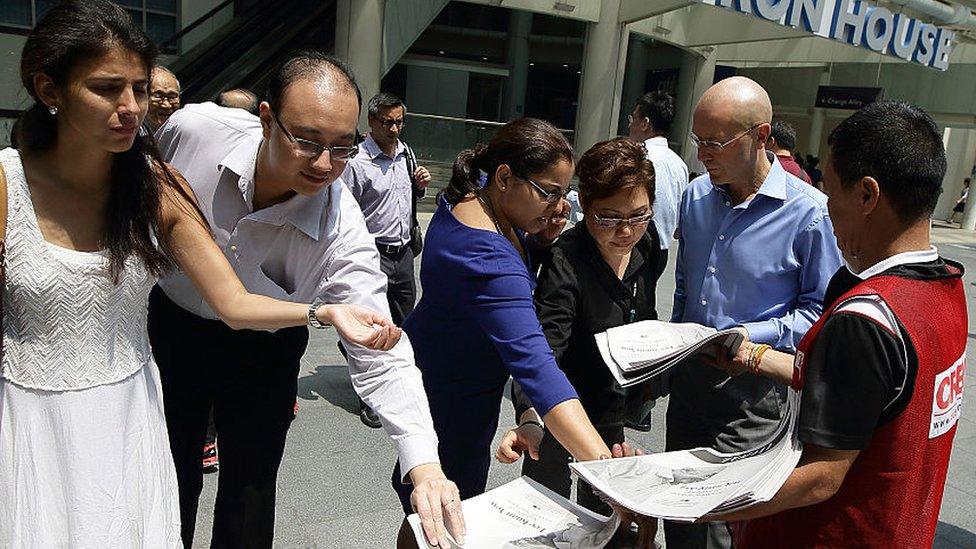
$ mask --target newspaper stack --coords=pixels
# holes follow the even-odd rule
[[[599,549],[607,544],[619,526],[618,517],[607,518],[585,509],[526,477],[522,477],[485,493],[461,502],[467,531],[463,549],[505,549],[526,548]],[[417,514],[411,514],[407,519],[413,531],[419,547],[430,547],[426,540]],[[451,549],[463,547],[450,538]]]
[[[722,347],[727,354],[736,352],[744,337],[738,330],[718,331],[712,328],[692,323],[674,323],[652,320],[648,320],[616,327],[595,335],[597,345],[605,362],[616,380],[623,388],[633,385],[662,373],[683,360],[699,352],[715,352],[715,348]]]
[[[723,453],[707,448],[607,460],[570,463],[572,472],[618,504],[638,514],[685,522],[693,522],[704,516],[727,513],[767,501],[775,495],[797,465],[803,447],[795,436],[800,393],[790,389],[783,417],[776,432],[767,442],[751,450],[735,453]]]

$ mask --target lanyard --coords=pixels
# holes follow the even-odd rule
[[[635,279],[632,286],[632,293],[629,313],[627,323],[632,323],[636,320],[637,310],[636,312],[637,303],[638,279]]]

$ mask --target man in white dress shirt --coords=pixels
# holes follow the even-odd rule
[[[647,150],[647,158],[653,163],[655,174],[655,194],[653,208],[653,221],[659,236],[662,250],[668,250],[674,238],[674,233],[677,226],[678,212],[682,194],[689,183],[689,169],[681,158],[669,148],[667,138],[676,112],[673,97],[663,92],[657,91],[645,94],[637,101],[629,118],[629,138],[635,141],[643,142]],[[668,255],[664,252],[659,267],[662,273],[667,262]]]
[[[629,118],[629,138],[635,141],[643,142],[647,151],[647,158],[653,163],[655,175],[655,194],[653,206],[653,222],[659,237],[661,252],[657,257],[658,276],[665,271],[668,258],[668,251],[673,240],[678,218],[678,210],[683,192],[689,183],[689,169],[679,156],[669,148],[667,138],[676,112],[673,98],[664,92],[656,91],[645,94],[638,99]],[[654,404],[654,397],[662,396],[668,392],[668,381],[666,377],[659,377],[642,396],[634,393],[628,402],[628,415],[627,426],[643,431],[650,431],[650,414]]]
[[[342,179],[362,209],[369,232],[375,237],[382,271],[387,277],[387,297],[393,322],[399,326],[416,305],[416,291],[412,239],[416,215],[415,200],[424,196],[431,177],[426,168],[417,166],[411,151],[399,137],[404,125],[406,107],[400,98],[392,93],[380,92],[370,99],[367,106],[370,131],[343,174]],[[378,429],[381,425],[374,412],[360,401],[360,419],[367,426]]]
[[[334,183],[356,151],[356,126],[361,100],[353,76],[338,60],[315,52],[302,52],[285,63],[271,79],[269,101],[260,104],[260,116],[210,103],[188,106],[176,113],[157,136],[164,158],[187,177],[218,244],[249,291],[296,302],[356,303],[389,315],[386,286],[374,240],[366,228],[360,208],[344,185]],[[220,466],[212,545],[222,547],[270,547],[273,540],[276,477],[296,397],[298,366],[309,336],[305,327],[274,332],[234,331],[222,325],[184,274],[175,271],[162,279],[150,302],[150,334],[163,385],[167,420],[179,484],[183,543],[191,546],[202,477],[198,459],[211,403],[220,440]],[[464,530],[456,486],[445,478],[439,464],[437,442],[421,380],[408,339],[404,336],[392,350],[380,353],[345,341],[352,384],[362,399],[376,411],[396,447],[406,478],[415,487],[413,498],[430,538],[445,540],[444,523],[453,530]]]

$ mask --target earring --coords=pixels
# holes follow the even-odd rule
[[[51,115],[53,116],[57,115],[58,111],[58,107],[54,106],[49,106],[48,110]]]

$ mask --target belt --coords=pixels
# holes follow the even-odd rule
[[[376,241],[376,246],[379,253],[386,255],[396,255],[403,250],[409,246],[406,244],[401,245],[389,244],[384,244]]]

